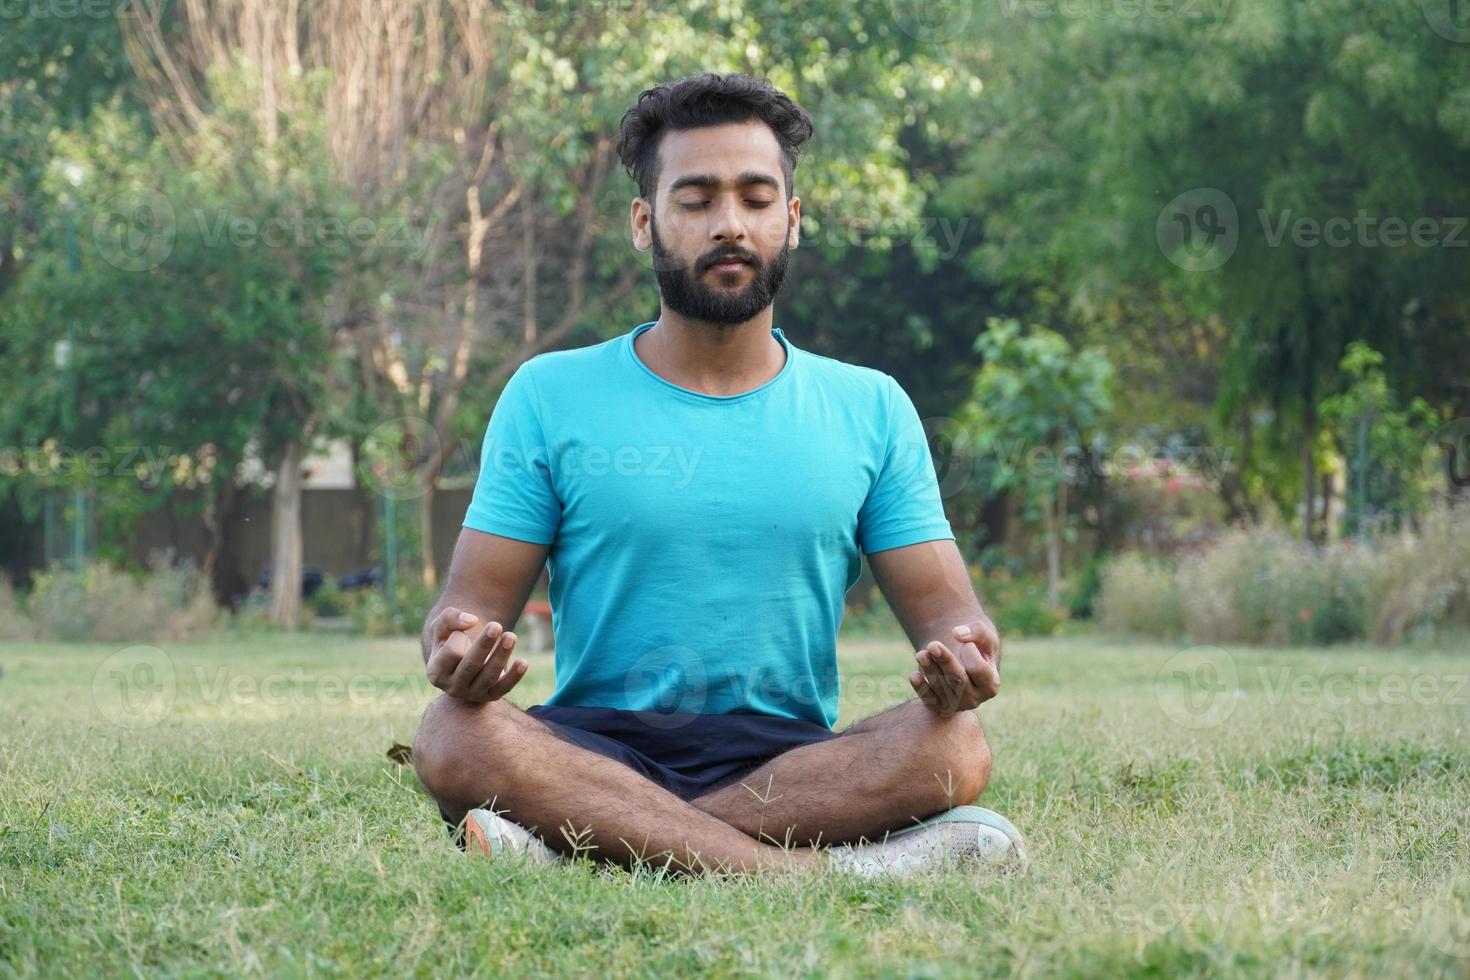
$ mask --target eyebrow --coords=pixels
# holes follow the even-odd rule
[[[721,181],[713,175],[705,174],[688,174],[675,179],[670,185],[669,194],[688,186],[707,188],[719,187]],[[775,177],[767,173],[758,171],[745,171],[735,181],[736,186],[745,186],[755,184],[769,186],[779,191],[782,185]]]

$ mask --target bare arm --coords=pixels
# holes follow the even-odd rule
[[[873,553],[867,556],[878,585],[915,649],[916,670],[909,675],[910,683],[924,703],[943,716],[970,709],[997,695],[999,688],[1000,640],[994,625],[984,611],[971,585],[968,570],[953,540],[935,540]]]
[[[504,627],[517,621],[550,553],[549,547],[464,528],[459,534],[443,593],[426,618],[421,641],[429,681],[447,693],[471,701],[489,701],[505,695],[524,675],[530,664],[520,659],[506,668],[517,637]]]

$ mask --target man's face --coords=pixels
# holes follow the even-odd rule
[[[665,133],[659,146],[660,168],[654,208],[641,196],[633,202],[632,219],[635,246],[654,251],[654,266],[665,305],[672,311],[698,321],[726,325],[744,323],[771,305],[784,280],[790,249],[796,245],[800,211],[799,198],[786,198],[779,144],[769,126],[757,121]]]

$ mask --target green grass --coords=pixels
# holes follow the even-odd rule
[[[1002,698],[981,710],[997,759],[986,801],[1027,833],[1033,864],[1027,876],[992,881],[964,873],[912,884],[825,878],[676,880],[573,864],[542,870],[467,858],[451,847],[411,774],[384,757],[391,742],[409,742],[429,697],[412,642],[292,637],[124,653],[100,646],[12,645],[0,651],[0,974],[576,974],[600,976],[689,974],[908,976],[1185,974],[1470,976],[1470,655],[1465,651],[1239,651],[1176,656],[1174,648],[1106,645],[1089,639],[1018,642],[1009,647]],[[908,655],[903,643],[864,641],[844,645],[844,723],[901,696]],[[528,704],[549,692],[550,660],[538,658],[515,700]]]

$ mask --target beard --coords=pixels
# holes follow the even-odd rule
[[[656,221],[651,220],[655,272],[664,303],[673,312],[693,320],[719,325],[735,325],[748,321],[771,305],[784,282],[789,260],[789,240],[784,239],[780,252],[767,264],[756,253],[738,246],[717,248],[687,267],[665,249],[658,234]],[[750,263],[754,273],[751,282],[738,290],[726,289],[716,290],[706,285],[700,276],[716,262],[729,257],[738,257]]]

